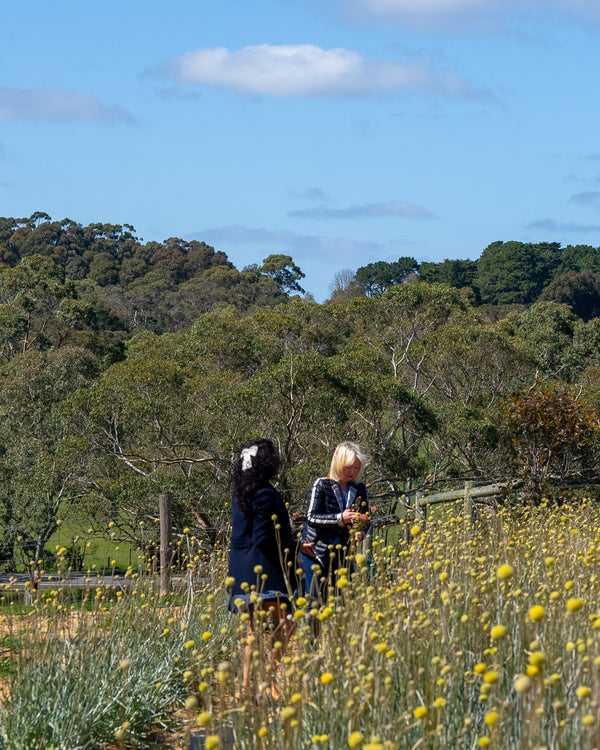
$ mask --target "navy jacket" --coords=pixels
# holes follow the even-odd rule
[[[280,593],[282,598],[288,598],[288,577],[284,571],[292,578],[291,587],[293,592],[296,563],[296,550],[297,542],[293,539],[288,512],[281,496],[270,484],[257,490],[250,508],[247,513],[241,511],[234,496],[233,500],[232,533],[229,561],[229,575],[235,579],[235,583],[230,589],[230,600],[234,602],[236,597],[243,597],[249,592],[244,592],[241,586],[244,581],[253,587],[267,599],[275,599]],[[258,575],[253,571],[256,565],[262,566],[262,574]],[[267,579],[263,582],[260,577],[266,573]],[[276,523],[281,527],[277,532],[275,528]],[[277,515],[277,523],[273,519],[273,515]]]
[[[369,509],[366,486],[361,482],[348,484],[348,499],[345,506],[339,485],[335,480],[325,477],[321,477],[314,481],[308,496],[307,513],[306,521],[302,534],[302,542],[315,542],[314,555],[321,564],[326,566],[329,556],[328,546],[340,544],[344,547],[348,546],[350,539],[350,528],[343,524],[341,519],[343,510],[349,508],[362,513],[367,513]]]

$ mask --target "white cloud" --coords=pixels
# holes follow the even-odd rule
[[[64,90],[52,87],[41,87],[30,90],[0,87],[0,119],[9,120],[39,120],[60,122],[75,121],[100,122],[110,124],[133,124],[135,118],[125,110],[118,107],[109,107],[104,105],[95,98],[79,92]]]
[[[426,64],[407,64],[389,60],[379,61],[367,60],[357,52],[341,48],[327,50],[311,44],[283,45],[260,44],[232,52],[223,47],[201,49],[185,53],[168,61],[162,68],[162,72],[182,82],[225,88],[235,91],[272,96],[312,97],[319,96],[376,97],[416,92],[434,93],[457,97],[473,97],[478,95],[470,85],[452,73],[436,73]]]
[[[236,225],[208,228],[190,235],[189,239],[202,240],[229,253],[228,245],[256,245],[266,254],[254,262],[258,262],[273,250],[280,252],[287,252],[294,256],[322,260],[326,258],[337,263],[342,261],[347,265],[352,262],[360,264],[365,257],[376,257],[383,252],[384,246],[379,243],[371,241],[356,241],[350,239],[298,234],[288,230],[271,230],[263,228],[253,228]]]
[[[308,209],[289,211],[288,216],[304,218],[329,219],[379,218],[408,218],[429,219],[434,218],[433,214],[425,208],[409,203],[397,200],[354,206],[341,209],[333,209],[323,205]]]
[[[421,30],[430,30],[462,32],[478,29],[488,30],[511,19],[546,19],[552,14],[558,14],[580,22],[587,22],[591,20],[600,20],[600,6],[596,0],[337,0],[343,11],[353,16],[359,16],[390,21],[396,21]]]

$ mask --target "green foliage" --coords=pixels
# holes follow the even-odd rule
[[[424,262],[418,265],[418,274],[420,279],[429,283],[442,283],[455,288],[473,287],[477,274],[477,261],[467,260],[454,260],[446,259],[442,262]]]
[[[418,264],[414,258],[410,257],[401,257],[395,262],[378,261],[359,268],[356,270],[356,280],[362,287],[364,294],[370,297],[379,297],[388,289],[395,285],[400,284],[405,280],[409,273],[414,273],[418,268]]]
[[[494,242],[485,249],[478,260],[476,282],[483,303],[500,304],[521,303],[525,304],[533,302],[549,282],[560,261],[559,252],[560,244],[554,243],[530,244],[532,243],[510,242]]]
[[[568,270],[556,276],[541,293],[539,300],[546,300],[567,304],[571,309],[573,313],[583,320],[588,321],[600,315],[600,274],[588,270],[578,271]]]
[[[526,393],[518,392],[511,395],[506,405],[506,420],[510,442],[507,448],[514,467],[515,476],[523,481],[526,495],[535,502],[539,502],[552,485],[558,485],[568,477],[572,480],[576,476],[583,480],[594,481],[597,473],[594,455],[600,435],[600,428],[594,409],[581,398],[579,394],[565,383],[536,383],[535,387]]]
[[[305,275],[293,261],[292,256],[281,254],[273,254],[264,259],[260,270],[265,275],[274,279],[282,291],[294,291],[304,293],[304,291],[298,283]]]

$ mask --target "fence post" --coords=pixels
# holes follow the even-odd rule
[[[172,516],[171,497],[167,494],[161,494],[159,497],[159,514],[160,536],[160,580],[159,595],[162,597],[169,593],[171,585],[172,538]]]

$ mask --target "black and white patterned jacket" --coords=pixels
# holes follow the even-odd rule
[[[348,496],[345,504],[339,484],[334,480],[327,477],[319,477],[313,484],[308,494],[307,515],[301,538],[301,542],[315,542],[314,555],[321,564],[325,564],[329,555],[329,546],[340,544],[344,547],[348,546],[350,539],[350,526],[346,526],[342,521],[342,513],[347,507],[361,513],[367,513],[369,509],[366,485],[361,482],[348,484]]]

